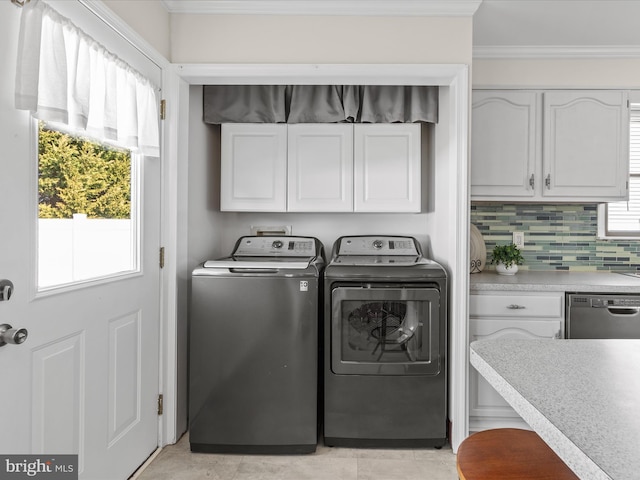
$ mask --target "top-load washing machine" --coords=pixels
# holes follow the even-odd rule
[[[318,438],[317,387],[318,357],[318,323],[321,274],[325,264],[322,244],[315,238],[286,236],[282,237],[248,236],[238,239],[231,257],[206,262],[193,271],[192,280],[190,326],[190,385],[189,414],[191,450],[201,452],[292,453],[315,452]]]
[[[335,243],[331,260],[325,269],[324,316],[324,443],[331,446],[400,447],[443,446],[447,441],[447,277],[443,267],[422,255],[419,243],[412,237],[390,236],[352,236],[339,238]]]

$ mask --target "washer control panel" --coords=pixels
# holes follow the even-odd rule
[[[302,257],[311,258],[317,255],[316,248],[316,244],[313,238],[304,237],[272,236],[252,236],[248,237],[242,237],[238,242],[232,256],[235,257],[254,257],[258,256],[265,257]]]
[[[369,255],[392,256],[419,256],[419,250],[415,239],[411,237],[381,236],[358,236],[356,237],[343,237],[339,239],[339,246],[337,251],[337,255]]]

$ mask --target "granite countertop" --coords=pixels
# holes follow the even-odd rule
[[[558,271],[520,271],[514,275],[501,275],[491,271],[487,271],[470,275],[470,291],[547,291],[570,292],[640,293],[640,278],[623,274],[608,272],[580,272]]]
[[[581,479],[626,480],[637,477],[640,470],[640,456],[637,451],[640,437],[640,416],[637,411],[640,392],[640,340],[544,340],[494,339],[472,342],[470,353],[471,363]]]

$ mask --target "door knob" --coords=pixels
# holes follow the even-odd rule
[[[13,344],[18,345],[24,343],[26,340],[28,335],[28,331],[24,328],[17,329],[8,324],[0,324],[0,348],[6,344]]]

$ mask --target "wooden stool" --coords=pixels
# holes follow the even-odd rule
[[[473,434],[463,441],[459,447],[457,455],[457,469],[460,480],[563,480],[580,480],[555,453],[535,432],[521,429],[499,428],[480,432]]]

